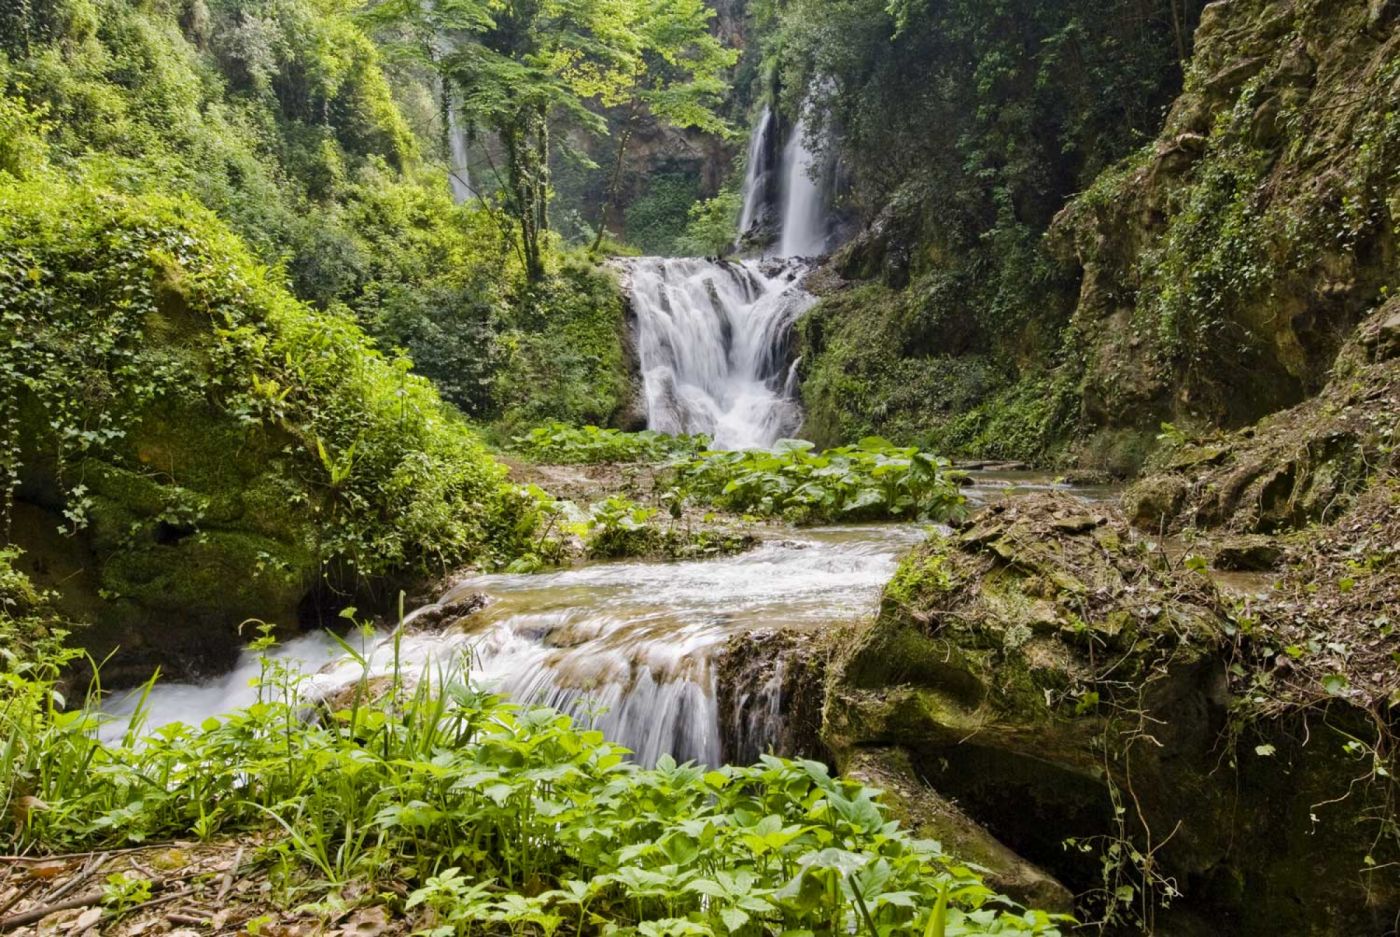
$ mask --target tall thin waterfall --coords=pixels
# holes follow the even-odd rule
[[[765,106],[755,127],[750,143],[747,160],[746,175],[743,191],[744,201],[738,232],[740,241],[751,232],[771,198],[770,190],[773,171],[768,154],[771,143],[770,138],[776,128],[776,116],[770,106]]]
[[[813,301],[798,282],[805,270],[799,263],[717,262],[695,259],[642,258],[629,263],[632,299],[638,325],[638,346],[651,429],[669,433],[701,433],[711,436],[715,447],[736,449],[765,447],[797,431],[802,415],[794,394],[793,363],[788,359],[791,326]]]
[[[805,107],[803,115],[794,127],[785,150],[783,161],[785,175],[784,204],[779,255],[785,257],[807,257],[819,255],[825,251],[828,232],[828,220],[823,190],[816,176],[819,166],[817,157],[807,145],[808,123]]]
[[[469,164],[468,137],[466,129],[460,126],[455,107],[448,106],[448,129],[450,153],[449,178],[453,199],[456,204],[461,204],[474,197],[475,193],[471,182]]]

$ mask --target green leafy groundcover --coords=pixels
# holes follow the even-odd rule
[[[406,900],[386,888],[375,901],[389,901],[430,934],[835,935],[1057,933],[1058,920],[998,898],[968,868],[888,821],[872,789],[830,777],[823,764],[766,757],[757,767],[710,770],[665,760],[652,770],[628,762],[626,751],[550,709],[515,706],[471,686],[461,666],[413,685],[398,673],[371,680],[367,664],[360,682],[308,720],[300,675],[266,658],[258,703],[223,720],[165,727],[137,743],[135,729],[117,746],[96,740],[101,717],[91,704],[65,712],[54,684],[58,659],[0,670],[0,785],[6,814],[21,821],[0,831],[0,846],[33,851],[114,847],[178,836],[208,837],[279,828],[284,832],[264,853],[289,904],[334,894],[347,882],[403,883]]]
[[[946,462],[916,448],[900,448],[879,437],[869,437],[854,445],[817,452],[810,441],[781,440],[773,450],[707,451],[678,464],[678,487],[689,496],[735,512],[784,517],[805,522],[881,520],[895,518],[942,520],[959,511],[964,500]]]
[[[576,427],[559,422],[536,428],[512,440],[513,448],[535,462],[555,464],[598,464],[624,462],[655,462],[680,454],[694,453],[708,447],[709,441],[705,436],[671,436],[651,431],[632,433],[592,426]]]

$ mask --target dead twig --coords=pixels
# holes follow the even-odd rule
[[[63,884],[46,897],[46,901],[51,903],[57,901],[66,895],[75,890],[103,866],[110,856],[105,852],[99,855],[90,857],[80,872]]]
[[[245,847],[240,845],[237,850],[232,863],[221,879],[219,889],[216,896],[216,902],[223,902],[231,888],[242,863]]]
[[[87,907],[97,904],[102,900],[103,892],[99,889],[56,903],[48,903],[13,916],[0,921],[0,933],[8,932],[30,924],[36,923],[51,915],[64,911]]]

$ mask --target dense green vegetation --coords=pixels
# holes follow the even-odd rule
[[[948,471],[948,463],[916,448],[897,448],[879,437],[868,437],[857,446],[840,447],[817,452],[811,442],[785,439],[771,451],[703,452],[691,459],[676,462],[677,489],[683,496],[739,513],[782,518],[807,523],[900,519],[947,520],[963,505],[956,481]]]
[[[13,336],[0,359],[5,381],[25,394],[11,401],[10,430],[3,442],[10,490],[20,485],[29,457],[45,463],[68,522],[76,530],[89,524],[88,511],[139,510],[131,499],[157,498],[165,505],[153,521],[192,530],[231,511],[229,499],[241,499],[244,521],[252,511],[284,515],[289,508],[310,518],[315,551],[325,562],[342,562],[371,574],[412,564],[460,562],[477,554],[514,512],[503,499],[499,473],[456,415],[442,405],[426,381],[409,373],[408,361],[382,358],[345,317],[316,313],[269,280],[217,221],[191,203],[157,196],[118,196],[45,178],[0,190],[0,231],[11,276],[0,310]],[[223,453],[195,453],[198,434],[229,440],[256,436],[274,467],[267,492],[237,488],[219,475]],[[168,428],[185,429],[191,437],[155,449],[150,436]],[[132,537],[135,530],[105,530],[110,537]],[[132,487],[127,499],[113,489]]]
[[[1072,433],[1077,401],[1046,393],[1047,372],[1061,363],[1061,335],[1076,298],[1076,278],[1050,252],[1042,237],[1068,198],[1156,133],[1180,78],[1199,4],[1191,0],[1113,0],[1046,4],[1033,0],[886,3],[882,0],[800,1],[773,5],[767,54],[787,113],[795,113],[804,95],[810,96],[851,183],[840,208],[869,226],[836,257],[835,266],[847,277],[881,284],[824,301],[804,325],[804,380],[813,436],[822,444],[840,444],[872,432],[949,451],[1041,460]]]
[[[461,665],[417,681],[397,669],[373,681],[364,658],[363,679],[310,723],[303,718],[302,675],[264,658],[258,704],[200,727],[171,724],[136,742],[139,711],[122,743],[105,745],[95,737],[102,718],[89,704],[65,712],[55,700],[56,661],[45,659],[4,671],[0,692],[0,807],[18,821],[3,834],[7,849],[115,847],[176,836],[202,839],[273,829],[285,833],[260,852],[284,901],[319,905],[329,917],[343,912],[340,895],[352,881],[375,881],[390,891],[364,893],[366,903],[388,902],[432,934],[594,932],[679,935],[758,934],[774,929],[885,934],[1059,933],[1055,918],[1021,910],[987,889],[974,872],[888,820],[868,787],[832,778],[822,764],[766,758],[760,766],[711,770],[666,760],[646,771],[626,760],[626,751],[550,709],[512,706],[471,686]]]
[[[395,42],[382,52],[366,29],[389,27],[355,17],[355,5],[266,0],[144,6],[119,0],[64,0],[15,10],[0,25],[0,42],[8,55],[0,67],[8,143],[4,168],[15,174],[46,161],[63,174],[80,173],[87,185],[131,193],[154,191],[190,196],[220,216],[264,263],[282,268],[289,289],[321,310],[346,310],[386,348],[403,347],[451,401],[478,418],[494,420],[539,398],[568,397],[551,416],[582,420],[607,420],[621,402],[620,301],[605,302],[609,281],[562,262],[556,249],[543,258],[552,275],[528,288],[517,242],[495,202],[453,206],[441,157],[444,129],[438,77]],[[576,348],[580,360],[554,368],[548,357],[561,347]]]

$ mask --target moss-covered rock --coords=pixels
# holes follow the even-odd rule
[[[912,552],[886,590],[878,617],[837,663],[828,694],[823,737],[843,768],[863,765],[876,752],[891,750],[944,799],[991,838],[1077,892],[1081,911],[1129,925],[1198,930],[1223,921],[1216,933],[1354,933],[1373,928],[1400,902],[1400,889],[1363,887],[1356,874],[1376,852],[1392,854],[1381,823],[1364,830],[1352,823],[1354,807],[1323,806],[1323,791],[1345,799],[1354,778],[1343,743],[1366,722],[1363,710],[1342,705],[1329,715],[1282,707],[1266,713],[1240,697],[1263,663],[1231,664],[1241,619],[1202,572],[1173,564],[1111,509],[1090,508],[1064,495],[1038,495],[993,506],[956,531]],[[1175,893],[1185,896],[1162,912],[1153,902]],[[1321,808],[1326,835],[1307,817]]]
[[[1156,143],[1103,177],[1065,209],[1051,230],[1051,241],[1082,270],[1081,292],[1068,335],[1075,350],[1068,368],[1081,376],[1083,426],[1155,429],[1157,422],[1239,427],[1319,392],[1340,346],[1397,273],[1395,164],[1400,157],[1400,46],[1393,32],[1380,41],[1369,30],[1366,4],[1295,3],[1290,0],[1233,0],[1205,7],[1184,86]]]
[[[1341,518],[1376,476],[1397,468],[1396,414],[1400,412],[1400,359],[1387,337],[1389,325],[1400,315],[1400,300],[1393,299],[1373,312],[1343,348],[1327,384],[1318,395],[1297,406],[1273,415],[1241,431],[1203,443],[1184,443],[1161,454],[1156,471],[1129,489],[1124,505],[1134,523],[1148,530],[1217,529],[1238,533],[1288,533]]]
[[[243,620],[258,617],[290,629],[315,616],[317,601],[345,602],[374,584],[513,553],[531,526],[529,507],[501,485],[502,473],[463,423],[403,361],[387,361],[345,318],[316,312],[292,298],[218,221],[188,202],[152,196],[125,196],[42,174],[27,182],[0,181],[0,311],[11,335],[0,352],[2,470],[17,503],[5,507],[25,556],[19,561],[39,585],[62,588],[65,612],[94,625],[81,638],[98,659],[119,648],[109,679],[138,678],[156,664],[183,673],[222,668],[233,660]]]

